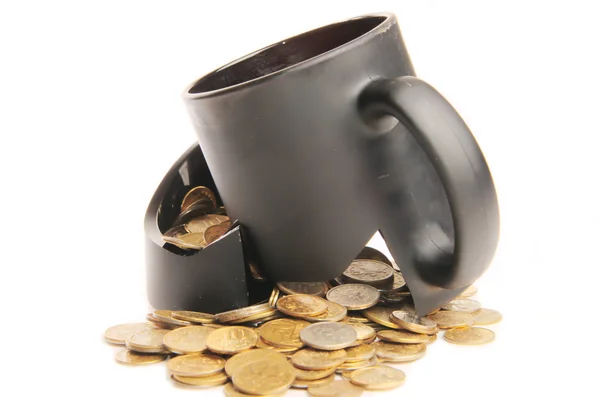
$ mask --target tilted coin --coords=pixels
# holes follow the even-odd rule
[[[349,346],[357,340],[357,333],[351,325],[345,323],[335,322],[325,322],[313,324],[301,330],[300,335],[300,339],[307,345],[311,347],[323,350],[335,350],[342,349]]]
[[[163,329],[147,329],[129,337],[126,342],[126,347],[131,350],[141,353],[168,353],[163,344],[163,336],[170,331]]]
[[[478,288],[473,285],[471,285],[465,289],[457,298],[458,299],[464,299],[469,298],[477,294],[478,290],[476,289]]]
[[[327,301],[327,310],[323,313],[315,316],[311,316],[301,317],[305,320],[311,322],[337,322],[342,320],[346,317],[347,313],[347,309],[343,306],[333,302]]]
[[[318,315],[325,312],[328,307],[327,302],[323,299],[317,296],[302,294],[296,294],[292,295],[288,295],[280,298],[277,302],[277,309],[283,313],[290,316],[299,317],[311,316]]]
[[[314,296],[324,297],[326,292],[328,288],[326,282],[280,282],[276,284],[279,289],[284,293],[288,295],[299,294],[316,295]]]
[[[152,324],[146,323],[130,323],[128,324],[123,324],[111,327],[106,330],[104,334],[104,338],[110,343],[124,345],[126,340],[133,335],[139,332],[149,329],[155,328]]]
[[[115,360],[120,363],[124,364],[135,365],[141,365],[155,363],[163,361],[167,356],[163,354],[142,354],[125,349],[118,352],[115,356]]]
[[[198,200],[192,204],[178,215],[173,224],[176,225],[181,225],[185,227],[185,224],[189,221],[196,218],[201,217],[214,211],[214,206],[212,202],[206,198]]]
[[[266,342],[261,338],[257,341],[256,347],[259,349],[267,349],[276,351],[281,353],[284,354],[296,352],[300,347],[279,347],[269,344]]]
[[[296,388],[305,389],[309,387],[316,387],[325,385],[330,383],[335,380],[335,373],[320,379],[312,380],[303,380],[296,378],[296,380],[292,383],[291,387]]]
[[[233,326],[216,329],[207,337],[206,342],[208,349],[216,353],[223,354],[235,354],[254,347],[259,337],[257,333],[251,328],[240,326]]]
[[[216,322],[216,316],[212,314],[205,313],[192,311],[171,311],[171,317],[178,320],[187,321],[191,323],[200,324],[212,323]]]
[[[355,259],[369,259],[378,261],[386,264],[391,267],[393,267],[392,263],[387,256],[378,250],[374,248],[368,246],[363,248],[359,254]]]
[[[300,338],[300,334],[303,329],[311,324],[302,320],[283,318],[269,322],[261,326],[258,331],[262,339],[269,344],[279,347],[298,348],[303,346],[303,343]]]
[[[227,383],[224,387],[224,393],[226,397],[276,397],[283,396],[283,394],[271,395],[263,395],[259,396],[255,395],[250,395],[236,390],[232,383]]]
[[[267,303],[262,303],[242,308],[216,314],[215,316],[217,320],[222,323],[226,323],[242,319],[261,313],[268,312],[272,312],[273,308]]]
[[[356,312],[348,313],[347,317],[342,321],[352,322],[367,323],[371,321],[362,315]]]
[[[298,368],[295,368],[296,376],[296,380],[314,380],[321,379],[330,375],[334,373],[336,369],[335,367],[319,370],[306,370]]]
[[[498,323],[502,320],[502,314],[496,310],[483,308],[478,311],[472,314],[475,316],[474,321],[474,325],[490,325]]]
[[[488,329],[477,327],[465,327],[463,328],[455,328],[447,330],[444,334],[444,339],[451,343],[463,345],[479,345],[491,342],[496,338],[494,332]]]
[[[310,370],[322,370],[336,367],[342,364],[347,359],[347,354],[345,350],[325,351],[310,349],[302,349],[292,355],[291,361],[294,366],[301,369]]]
[[[268,303],[270,307],[275,307],[276,305],[277,300],[279,299],[280,291],[277,287],[274,287],[270,296]]]
[[[247,317],[241,318],[236,320],[228,321],[227,323],[232,325],[246,323],[250,322],[254,322],[258,320],[262,320],[268,318],[276,318],[279,313],[276,309],[272,308],[272,310],[254,314]]]
[[[275,313],[266,317],[262,318],[263,317],[253,320],[247,320],[244,322],[239,324],[246,326],[252,327],[254,328],[258,328],[266,323],[276,319],[279,319],[284,317],[284,315],[277,311],[275,311]]]
[[[206,229],[204,233],[204,238],[206,246],[207,245],[211,244],[220,238],[228,232],[231,226],[231,222],[224,222],[224,223],[217,225],[212,226]]]
[[[442,306],[442,309],[450,311],[462,312],[471,313],[475,312],[481,309],[481,304],[475,300],[469,299],[456,299]]]
[[[175,329],[179,327],[180,326],[169,324],[160,320],[153,315],[153,313],[148,313],[146,316],[146,320],[150,322],[154,327],[154,328],[171,329]]]
[[[252,349],[235,355],[228,359],[225,365],[225,371],[228,376],[232,377],[238,369],[251,362],[257,361],[262,359],[273,360],[279,360],[287,363],[287,358],[280,353],[274,350],[260,349]]]
[[[357,333],[357,341],[361,341],[375,337],[376,333],[376,332],[372,327],[367,325],[363,323],[349,323],[355,330]]]
[[[155,310],[153,313],[153,317],[159,321],[170,325],[179,326],[186,326],[193,325],[189,321],[185,321],[177,319],[173,317],[173,312],[170,310]]]
[[[336,371],[352,371],[357,370],[363,368],[370,367],[379,364],[379,362],[376,356],[374,356],[367,360],[356,361],[350,362],[346,362],[337,367]]]
[[[211,375],[222,371],[224,368],[226,360],[216,355],[203,353],[201,354],[182,355],[170,359],[167,363],[168,370],[174,375],[189,377],[199,377]]]
[[[401,272],[397,270],[394,269],[392,291],[396,291],[406,286],[406,283],[404,278]]]
[[[372,321],[384,326],[388,328],[396,329],[400,329],[399,326],[390,321],[390,316],[394,311],[403,309],[405,305],[399,304],[392,304],[394,305],[383,306],[377,305],[379,306],[372,307],[362,312],[365,317]]]
[[[287,362],[283,362],[279,360],[263,359],[251,362],[243,366],[233,374],[232,381],[236,389],[248,394],[256,394],[258,395],[282,393],[289,388],[295,379],[295,372],[293,366]]]
[[[185,226],[189,233],[200,233],[204,234],[206,230],[212,226],[219,225],[223,223],[230,222],[230,218],[226,216],[213,214],[208,214],[200,217],[195,218],[189,221]]]
[[[407,362],[416,360],[423,357],[426,352],[426,346],[423,344],[397,344],[380,341],[372,344],[372,345],[376,350],[376,356],[381,360],[393,362]]]
[[[428,344],[430,344],[436,341],[437,339],[437,334],[432,334],[434,335],[429,335],[429,339],[426,343],[425,341],[426,346]]]
[[[216,197],[213,191],[206,187],[202,186],[196,186],[186,193],[182,201],[181,207],[181,211],[184,211],[190,207],[194,203],[204,198],[209,199],[213,203],[213,207],[216,208],[217,204]]]
[[[401,328],[414,332],[431,335],[437,333],[439,329],[436,323],[432,320],[426,317],[420,317],[414,313],[401,310],[391,312],[390,320]]]
[[[406,299],[411,297],[411,295],[409,291],[397,291],[393,290],[391,291],[381,291],[381,299],[386,303],[398,303],[402,302]]]
[[[351,283],[366,284],[381,289],[388,289],[392,288],[394,279],[394,270],[389,265],[375,260],[365,259],[359,259],[353,261],[347,269],[343,272],[342,277],[345,280]]]
[[[346,380],[336,380],[332,382],[323,386],[312,386],[308,388],[308,392],[311,396],[316,397],[360,397],[363,393],[363,389],[353,384]]]
[[[460,327],[464,327],[473,325],[474,321],[474,317],[471,313],[452,311],[441,311],[426,317],[435,322],[439,328],[443,329]]]
[[[228,378],[225,374],[221,373],[211,375],[202,377],[188,377],[176,375],[172,375],[172,379],[177,382],[184,385],[205,388],[213,387],[227,383]]]
[[[206,341],[209,334],[214,331],[214,329],[202,326],[190,326],[186,327],[182,327],[171,331],[166,334],[163,339],[163,343],[167,349],[176,354],[184,354],[199,353],[207,350]]]
[[[426,334],[421,334],[415,333],[405,330],[384,330],[376,333],[378,338],[384,341],[395,343],[415,344],[418,343],[427,343],[429,340],[429,336]]]
[[[177,225],[167,230],[162,236],[164,240],[168,242],[171,240],[176,240],[180,239],[180,237],[185,235],[189,233],[189,231],[182,225]]]
[[[346,307],[349,310],[360,310],[369,308],[377,304],[380,294],[378,290],[371,286],[363,284],[344,284],[331,289],[326,293],[327,300],[334,302]]]
[[[379,365],[368,368],[366,368],[355,371],[351,374],[350,381],[354,384],[363,387],[368,390],[384,390],[394,388],[400,386],[403,382],[405,378],[404,372],[400,370],[384,365]]]
[[[372,346],[367,344],[363,344],[355,347],[347,348],[346,351],[347,355],[346,362],[350,362],[368,360],[372,358],[375,354],[375,348]]]

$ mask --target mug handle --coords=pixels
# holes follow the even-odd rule
[[[418,219],[418,215],[411,214],[412,220],[407,224],[386,216],[385,224],[392,236],[402,236],[404,249],[412,252],[402,254],[403,260],[412,261],[423,279],[429,284],[446,289],[458,289],[471,284],[487,269],[495,253],[499,235],[499,214],[497,198],[493,180],[483,154],[465,122],[443,96],[427,83],[413,76],[405,76],[400,78],[379,80],[371,83],[361,93],[359,105],[366,122],[371,125],[391,116],[399,121],[415,139],[435,168],[447,196],[454,225],[454,242],[445,235],[441,239],[447,247],[437,243],[441,229],[435,230]],[[395,159],[393,153],[385,152],[389,139],[396,129],[392,128],[378,134],[370,142],[380,156],[375,162],[385,163],[384,168],[394,164]],[[402,180],[385,179],[386,193],[403,194]],[[388,198],[385,204],[407,215],[406,202],[392,200]],[[421,236],[416,243],[416,235]]]

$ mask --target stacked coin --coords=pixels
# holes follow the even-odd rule
[[[231,222],[223,207],[217,208],[217,202],[215,194],[208,188],[203,186],[198,186],[191,189],[185,196],[182,201],[180,214],[175,221],[173,226],[163,234],[163,240],[180,248],[185,249],[201,250],[221,237],[231,228]]]

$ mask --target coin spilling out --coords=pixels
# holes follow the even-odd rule
[[[430,335],[436,334],[439,330],[437,324],[429,318],[419,317],[414,313],[401,310],[391,312],[390,320],[401,328],[405,329],[412,332]]]
[[[381,289],[392,289],[394,281],[394,269],[385,263],[376,260],[364,259],[358,259],[353,261],[347,269],[343,273],[341,278],[349,283],[366,284]]]
[[[324,297],[328,289],[327,283],[323,282],[280,282],[276,284],[278,289],[282,292],[287,295],[299,294],[316,295],[314,296]]]
[[[378,303],[380,295],[379,291],[375,288],[371,286],[363,284],[342,284],[329,290],[326,295],[327,299],[331,301],[339,304],[345,307],[349,310],[363,310],[374,306]]]
[[[151,324],[145,323],[131,323],[129,324],[123,324],[111,327],[106,330],[104,334],[105,339],[109,342],[114,344],[125,345],[125,341],[135,334],[145,330],[155,328]]]
[[[426,334],[419,334],[404,330],[382,330],[377,333],[377,336],[380,340],[388,342],[397,343],[410,344],[427,343],[429,340],[429,336]]]
[[[202,186],[196,186],[191,189],[184,197],[181,204],[181,211],[185,211],[196,202],[203,199],[207,199],[213,204],[213,208],[216,208],[217,202],[215,194],[209,188]]]
[[[191,325],[191,323],[187,321],[180,320],[173,317],[173,312],[170,310],[155,310],[152,314],[152,316],[157,323],[162,324],[167,326],[171,326],[178,327]]]
[[[481,309],[480,303],[474,300],[470,299],[456,299],[442,306],[443,311],[444,310],[460,312],[473,313]]]
[[[444,329],[460,327],[464,327],[473,325],[474,321],[474,317],[471,313],[452,311],[441,311],[426,317],[435,322],[439,328]]]
[[[353,372],[350,377],[351,383],[363,387],[368,390],[384,390],[394,388],[400,386],[403,382],[405,378],[405,375],[403,371],[384,365],[378,365],[373,367],[361,369]]]
[[[444,339],[451,343],[463,345],[479,345],[491,342],[496,338],[494,332],[488,329],[477,327],[465,327],[463,328],[456,328],[447,330],[444,334]]]
[[[288,295],[280,298],[277,302],[277,309],[281,312],[290,316],[297,317],[315,316],[324,313],[328,307],[327,301],[319,297],[305,294],[296,294],[292,295]]]
[[[474,325],[490,325],[498,323],[502,320],[502,314],[496,310],[483,308],[478,311],[473,313],[474,317]]]
[[[368,319],[376,323],[388,328],[396,329],[400,329],[400,326],[397,325],[390,320],[390,317],[394,311],[403,309],[405,305],[399,304],[392,304],[394,305],[381,306],[379,305],[368,309],[363,312],[364,316]]]

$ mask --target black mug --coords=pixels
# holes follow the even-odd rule
[[[202,150],[228,214],[242,224],[249,257],[274,281],[314,281],[331,279],[340,275],[377,230],[381,231],[412,292],[418,310],[422,312],[454,297],[483,273],[493,257],[498,239],[498,206],[493,182],[483,155],[465,123],[441,95],[425,82],[417,79],[394,15],[379,14],[360,17],[323,27],[274,44],[230,63],[197,80],[183,94]]]

